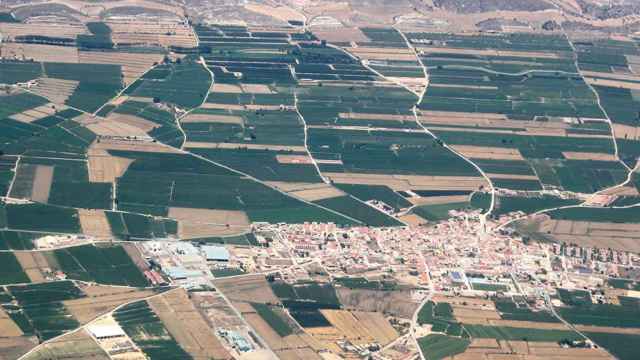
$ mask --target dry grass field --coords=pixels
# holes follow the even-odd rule
[[[23,333],[19,326],[11,319],[4,309],[0,307],[0,334],[4,337],[10,338],[11,337],[17,337],[23,335]]]
[[[48,116],[55,114],[57,110],[62,110],[67,107],[62,106],[61,108],[57,109],[55,105],[56,104],[49,103],[15,114],[14,114],[9,117],[20,122],[30,123]]]
[[[74,80],[69,80],[46,78],[40,78],[36,80],[36,85],[31,87],[29,90],[36,94],[44,97],[55,103],[62,104],[71,96],[78,86],[79,82]]]
[[[147,132],[158,126],[160,126],[147,120],[131,115],[112,113],[107,118],[93,121],[87,124],[86,127],[97,135],[99,136],[116,137],[132,137],[149,138]]]
[[[541,222],[538,227],[537,232],[551,236],[557,240],[562,242],[575,244],[583,246],[615,249],[623,251],[627,251],[640,252],[640,223],[629,223],[623,224],[619,223],[555,220],[547,218]],[[546,218],[541,216],[542,219]]]
[[[110,226],[105,213],[103,210],[78,209],[79,219],[82,230],[82,233],[88,236],[92,236],[98,238],[109,238],[113,236]]]
[[[0,22],[0,31],[5,39],[15,39],[16,36],[37,35],[47,34],[47,36],[54,37],[75,39],[77,35],[84,34],[88,34],[86,27],[82,25],[72,24],[64,24],[60,23],[54,24],[45,24],[41,23],[36,26],[24,23],[12,23]]]
[[[179,221],[178,230],[178,234],[181,239],[190,239],[214,236],[236,234],[248,230],[250,223],[248,217],[244,211],[220,210],[171,207],[168,216]]]
[[[460,153],[466,157],[474,159],[485,159],[508,160],[524,160],[519,150],[510,148],[489,147],[469,145],[452,145],[451,148]]]
[[[80,330],[75,332],[65,335],[39,347],[39,349],[23,359],[28,360],[57,360],[61,359],[70,360],[109,360],[110,358],[98,345],[85,330]]]
[[[191,302],[185,290],[179,289],[150,299],[149,303],[154,312],[158,315],[169,332],[185,351],[186,351],[195,359],[230,359],[231,356],[214,334],[212,330],[202,316]]]
[[[310,189],[306,189],[293,191],[289,191],[288,194],[303,199],[307,201],[314,201],[326,199],[343,196],[346,194],[338,189],[328,184],[323,184],[323,186]]]
[[[96,150],[113,150],[136,151],[141,152],[164,153],[179,153],[179,150],[156,142],[147,141],[131,139],[115,139],[101,138],[99,142],[94,144],[93,147]]]
[[[340,301],[346,310],[372,312],[377,312],[382,314],[396,316],[396,317],[410,319],[417,308],[419,304],[411,299],[411,295],[409,291],[392,291],[394,292],[358,289],[351,289],[343,287],[337,287],[336,292]]]
[[[353,312],[342,310],[320,310],[326,319],[347,339],[354,344],[366,344],[374,342],[378,343],[383,346],[387,345],[398,337],[398,334],[380,312]]]
[[[132,288],[122,287],[115,287],[103,285],[91,285],[83,289],[87,297],[71,300],[67,300],[63,302],[69,313],[73,315],[81,324],[85,324],[114,309],[118,306],[135,300],[145,298],[152,295],[154,291],[148,290],[140,290]]]
[[[442,189],[455,190],[476,190],[481,186],[487,186],[486,180],[481,177],[431,176],[401,175],[365,174],[367,173],[338,173],[326,172],[322,174],[338,184],[356,184],[379,185],[384,185],[388,186],[394,190],[438,190]]]
[[[113,156],[104,149],[100,149],[95,142],[88,150],[88,158],[89,182],[107,183],[113,183],[115,179],[123,175],[133,161],[132,159]]]
[[[552,342],[499,341],[492,339],[474,339],[464,353],[453,356],[454,360],[508,360],[512,359],[517,360],[560,360],[579,359],[592,360],[609,359],[612,357],[602,349],[570,348],[562,348],[558,343]]]
[[[45,203],[47,202],[50,194],[51,186],[53,180],[54,170],[54,166],[42,165],[37,165],[36,167],[34,179],[32,187],[31,198],[32,200]]]
[[[279,303],[279,299],[274,295],[264,276],[260,274],[250,275],[240,278],[235,278],[227,279],[223,278],[214,280],[214,285],[232,301],[237,302],[246,302],[269,303],[275,304]]]
[[[0,337],[0,360],[14,360],[19,358],[24,354],[37,345],[38,343],[37,337],[34,336],[30,337],[22,336],[20,337]],[[33,360],[43,360],[45,359],[36,358]],[[98,359],[101,360],[108,360],[106,359]]]
[[[273,6],[265,4],[249,3],[244,5],[244,9],[260,14],[276,18],[284,22],[292,20],[304,21],[306,17],[304,14],[291,7],[287,6]]]
[[[261,150],[284,151],[288,151],[303,152],[307,149],[303,146],[274,145],[254,144],[245,144],[223,143],[197,142],[192,141],[188,141],[184,143],[184,148],[195,148],[228,149],[242,149]]]
[[[17,59],[22,60],[29,60],[46,62],[78,63],[78,51],[76,47],[70,47],[40,44],[12,43],[7,42],[0,45],[0,51],[3,58]]]
[[[106,24],[112,29],[112,38],[115,44],[121,44],[152,45],[158,45],[166,47],[170,46],[191,47],[196,47],[196,39],[189,26],[177,21],[154,21],[132,20],[133,21],[109,19]]]
[[[179,120],[183,123],[219,123],[244,125],[244,120],[241,116],[233,115],[203,114],[194,114],[192,113]]]

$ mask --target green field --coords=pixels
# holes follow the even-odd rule
[[[28,283],[30,282],[29,278],[22,268],[20,264],[15,256],[12,252],[0,252],[0,263],[4,264],[0,270],[0,285],[9,284]]]
[[[269,325],[279,336],[284,337],[289,335],[293,333],[293,330],[289,324],[283,318],[284,314],[279,314],[278,311],[272,308],[268,305],[263,304],[259,303],[251,303],[252,306],[264,321],[268,323]]]
[[[447,358],[457,354],[463,353],[470,344],[470,340],[437,334],[433,334],[418,339],[418,343],[421,351],[427,360],[435,360]]]
[[[26,334],[34,334],[42,341],[55,337],[74,329],[80,325],[65,308],[61,301],[81,298],[85,296],[77,286],[69,281],[59,281],[47,283],[28,285],[12,286],[8,287],[9,292],[18,305],[16,309],[9,312],[9,316],[17,323]]]
[[[142,287],[149,286],[148,282],[140,270],[133,262],[122,246],[98,247],[90,245],[83,245],[85,246],[72,247],[56,250],[52,252],[60,269],[71,279],[95,282],[100,284],[121,285],[125,286]]]
[[[568,340],[581,340],[582,338],[575,332],[567,330],[546,330],[538,329],[518,328],[502,326],[490,326],[482,325],[464,324],[464,328],[472,338],[492,338],[500,340],[511,340],[515,341],[519,340],[523,341],[548,342],[556,342],[567,339]]]

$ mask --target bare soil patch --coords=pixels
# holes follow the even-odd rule
[[[584,246],[604,248],[610,248],[623,251],[631,251],[636,252],[640,251],[640,223],[630,223],[626,224],[601,222],[572,221],[547,219],[542,221],[539,226],[537,231],[541,233],[548,234],[559,241],[567,243],[572,243]]]
[[[618,88],[622,88],[634,90],[640,90],[640,83],[620,80],[604,79],[600,78],[584,77],[586,83],[594,85],[611,87]]]
[[[328,42],[367,42],[371,40],[358,28],[354,27],[323,28],[313,26],[313,32],[319,39],[324,40]]]
[[[50,45],[40,44],[12,43],[5,42],[0,45],[2,52],[4,58],[9,58],[31,60],[39,62],[51,62],[74,63],[78,63],[78,51],[76,47],[70,47]]]
[[[409,291],[383,291],[359,289],[351,289],[339,286],[336,290],[339,300],[344,306],[346,310],[362,311],[369,312],[377,312],[386,315],[390,315],[406,319],[410,319],[417,308],[419,304],[411,300],[411,295]]]
[[[306,18],[302,13],[288,6],[272,6],[264,4],[251,3],[249,4],[245,4],[244,8],[250,11],[275,18],[285,22],[292,20],[304,21]]]
[[[309,201],[313,201],[332,198],[346,195],[345,193],[338,189],[330,185],[326,184],[326,186],[321,188],[302,190],[295,191],[289,192],[290,195]]]
[[[40,78],[36,80],[36,85],[31,87],[29,90],[36,94],[44,97],[55,103],[62,104],[70,97],[78,86],[79,82],[74,80],[69,80],[46,78]]]
[[[238,94],[243,92],[242,88],[240,86],[231,84],[227,84],[215,83],[215,81],[211,89],[211,92],[220,93],[234,93]]]
[[[169,210],[169,217],[173,218],[179,221],[178,230],[179,237],[183,239],[189,239],[221,235],[236,234],[248,229],[250,223],[248,217],[245,212],[241,211],[201,209],[172,207]]]
[[[488,147],[468,145],[452,145],[451,148],[469,158],[486,159],[509,160],[524,160],[518,149],[494,147]]]
[[[11,319],[4,309],[0,307],[0,332],[3,337],[17,337],[23,335],[23,333],[20,329],[18,325]]]
[[[78,209],[79,219],[81,226],[83,234],[94,237],[99,238],[107,238],[112,236],[111,228],[107,219],[105,212],[102,210],[98,210]]]
[[[87,128],[99,136],[116,137],[137,137],[146,138],[148,137],[147,132],[148,131],[158,126],[158,125],[131,115],[114,114],[110,114],[106,119],[90,123],[86,125]],[[145,131],[145,128],[149,130]]]
[[[277,156],[276,154],[276,159],[279,163],[284,164],[312,164],[312,162],[311,158],[307,155],[290,155],[278,154]]]
[[[244,149],[263,150],[282,151],[286,151],[303,152],[307,149],[303,146],[294,146],[278,145],[252,144],[230,143],[221,143],[199,142],[187,141],[184,145],[185,148],[207,148],[234,149]]]
[[[241,116],[233,115],[202,114],[196,114],[192,113],[179,120],[183,123],[217,123],[236,124],[241,125],[245,122]]]
[[[89,179],[91,182],[106,183],[113,183],[115,179],[123,175],[134,160],[132,159],[113,156],[103,149],[99,149],[96,142],[88,149],[88,161]]]
[[[179,151],[173,147],[165,146],[156,142],[128,139],[114,139],[102,138],[99,142],[94,144],[93,147],[97,150],[119,150],[143,152],[162,153],[179,153]]]
[[[47,203],[50,193],[51,185],[53,180],[54,170],[54,166],[41,165],[37,165],[35,171],[34,181],[32,186],[31,199],[38,202]]]
[[[224,278],[214,280],[214,285],[231,300],[237,302],[249,302],[268,303],[275,304],[279,303],[279,299],[274,295],[264,276],[259,274],[236,278]]]
[[[617,124],[613,124],[613,129],[616,138],[621,139],[636,140],[640,140],[640,127],[636,127],[627,125]]]
[[[617,161],[617,158],[612,154],[601,153],[581,152],[562,152],[563,156],[567,159],[572,160],[585,160],[606,161]]]
[[[395,190],[476,190],[481,186],[487,186],[486,179],[479,177],[421,176],[405,175],[389,175],[375,174],[353,173],[335,173],[327,172],[322,174],[336,183],[353,184],[384,185],[388,186]]]

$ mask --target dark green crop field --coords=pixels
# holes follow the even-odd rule
[[[53,251],[53,255],[60,266],[60,270],[64,272],[71,279],[95,282],[101,284],[118,285],[140,287],[148,286],[148,282],[141,272],[132,261],[127,253],[121,246],[103,247],[98,247],[90,245],[72,247]]]

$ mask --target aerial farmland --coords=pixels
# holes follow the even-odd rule
[[[633,1],[559,0],[373,0],[321,1],[8,0],[0,6],[0,360],[373,359],[377,360],[496,359],[637,359],[640,337],[640,8]]]

